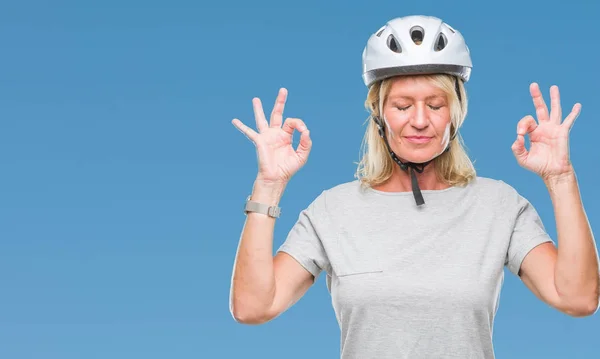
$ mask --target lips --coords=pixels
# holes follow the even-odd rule
[[[405,136],[406,140],[413,143],[425,143],[429,142],[432,138],[433,137],[423,136]]]

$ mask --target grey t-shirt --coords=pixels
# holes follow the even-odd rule
[[[348,182],[324,191],[303,211],[279,250],[288,253],[317,278],[322,271],[326,272],[326,282],[341,331],[341,359],[430,358],[494,358],[492,339],[493,322],[504,277],[504,265],[516,276],[526,254],[537,245],[551,240],[533,206],[512,187],[502,181],[477,176],[469,185],[441,190],[423,190],[425,205],[417,207],[412,192],[393,193],[361,188],[359,181]]]

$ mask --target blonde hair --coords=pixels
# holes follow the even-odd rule
[[[456,79],[450,75],[442,74],[432,75],[414,75],[425,77],[447,94],[449,102],[451,122],[450,135],[456,135],[450,144],[450,150],[445,152],[434,159],[430,165],[434,165],[437,178],[441,181],[451,186],[464,186],[476,177],[476,173],[473,163],[468,156],[463,145],[462,139],[458,131],[463,123],[467,113],[467,95],[462,81],[458,81],[458,87],[460,94],[460,101],[456,92]],[[377,82],[370,87],[365,104],[371,115],[367,118],[368,123],[361,147],[361,159],[358,165],[355,177],[359,179],[362,185],[372,187],[383,183],[391,177],[394,167],[398,166],[391,157],[383,140],[380,136],[372,117],[382,118],[380,112],[390,91],[394,78],[391,78]]]

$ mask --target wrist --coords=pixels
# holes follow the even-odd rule
[[[287,184],[284,182],[270,181],[266,181],[259,179],[255,180],[250,200],[274,206],[278,205]]]
[[[574,171],[575,170],[571,169],[563,173],[557,174],[552,175],[543,177],[543,181],[550,191],[553,191],[561,187],[572,185],[576,183],[576,176]]]
[[[542,176],[543,181],[547,183],[558,183],[573,180],[575,177],[575,172],[574,170],[571,166],[570,168],[566,170],[559,173],[552,174],[544,176]]]

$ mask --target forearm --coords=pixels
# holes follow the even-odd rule
[[[552,200],[556,221],[558,241],[558,254],[555,269],[555,284],[557,292],[563,301],[574,306],[597,306],[599,294],[599,273],[598,256],[592,232],[582,202],[576,177],[574,172],[567,175],[545,180]]]
[[[235,262],[231,286],[230,300],[231,312],[237,320],[248,322],[259,320],[261,315],[267,312],[272,304],[275,293],[275,280],[273,266],[273,236],[275,219],[263,214],[250,212],[247,216],[239,244]],[[277,206],[285,186],[273,185],[265,185],[255,182],[251,200]]]

